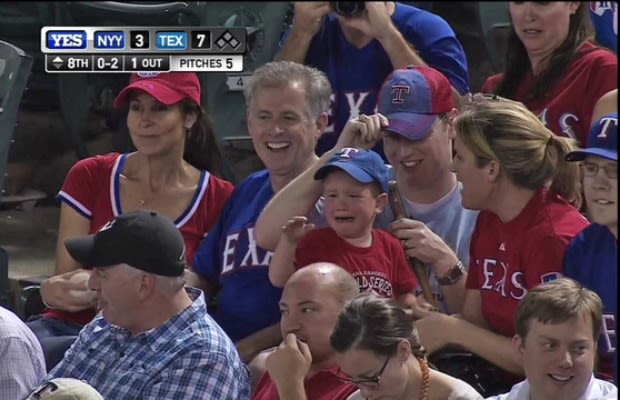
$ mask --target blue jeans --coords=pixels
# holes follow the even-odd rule
[[[29,317],[26,324],[35,334],[40,341],[45,338],[61,336],[77,336],[82,327],[80,325],[46,317],[39,315]]]
[[[66,351],[76,339],[82,327],[79,325],[37,315],[30,317],[26,323],[35,334],[40,342],[44,355],[48,373],[63,358]]]

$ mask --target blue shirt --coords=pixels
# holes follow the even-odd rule
[[[320,138],[317,145],[317,154],[321,155],[334,146],[340,133],[347,122],[361,113],[372,114],[377,111],[377,94],[384,81],[394,68],[387,53],[378,40],[374,39],[367,45],[360,49],[347,42],[334,12],[325,17],[319,32],[313,37],[306,56],[305,63],[326,73],[333,90],[329,123],[325,132]],[[413,6],[397,3],[391,19],[406,41],[412,45],[420,57],[430,66],[442,72],[461,95],[470,92],[467,61],[464,51],[454,32],[446,21],[439,16]],[[384,158],[381,142],[374,149]]]
[[[617,15],[618,1],[594,1],[589,2],[591,19],[595,29],[596,37],[596,41],[600,44],[608,48],[617,54],[617,31],[618,17]]]
[[[192,266],[194,271],[208,280],[219,281],[220,289],[217,295],[217,305],[214,311],[210,306],[209,311],[224,330],[235,342],[242,339],[255,332],[279,322],[280,314],[278,303],[281,297],[282,290],[273,286],[269,280],[268,269],[273,253],[256,245],[254,233],[255,223],[266,204],[273,196],[269,173],[266,169],[252,174],[238,184],[214,227],[203,241],[196,252]]]
[[[82,329],[77,340],[67,352],[63,360],[47,375],[46,380],[62,377],[84,380],[96,389],[107,399],[221,399],[234,400],[250,398],[249,370],[242,362],[233,343],[207,313],[203,294],[199,289],[186,288],[193,300],[192,305],[160,326],[132,337],[128,331],[110,324],[100,314]]]
[[[609,373],[613,363],[614,382],[617,382],[618,373],[616,352],[617,342],[617,331],[616,327],[618,296],[617,283],[618,279],[617,264],[618,266],[617,241],[607,226],[593,223],[574,237],[566,251],[564,262],[564,271],[565,275],[579,282],[584,286],[595,292],[601,297],[604,307],[602,334],[599,340],[600,364],[608,371],[602,371]]]

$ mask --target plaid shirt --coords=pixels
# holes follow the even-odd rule
[[[233,343],[207,313],[203,294],[199,289],[186,288],[193,301],[192,305],[159,327],[131,337],[128,331],[109,324],[100,314],[82,329],[77,340],[67,352],[64,358],[47,376],[46,380],[61,377],[77,378],[86,381],[95,388],[107,399],[181,399],[185,400],[198,399],[238,400],[249,399],[250,392],[249,371],[240,359]]]
[[[0,400],[19,400],[25,398],[41,381],[46,373],[44,355],[38,340],[32,331],[10,310],[0,307]]]

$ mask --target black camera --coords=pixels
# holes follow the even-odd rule
[[[365,9],[365,2],[343,1],[338,2],[330,2],[330,8],[338,14],[342,16],[349,17],[355,17],[361,15]]]

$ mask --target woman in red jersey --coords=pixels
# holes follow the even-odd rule
[[[458,180],[462,182],[462,203],[465,208],[480,210],[470,244],[470,262],[464,304],[461,318],[435,313],[416,322],[423,344],[431,353],[448,345],[454,345],[464,348],[499,368],[492,383],[497,393],[481,392],[485,396],[502,393],[523,376],[522,366],[515,353],[511,342],[515,332],[515,318],[519,302],[531,288],[561,276],[563,257],[571,239],[588,225],[588,221],[566,199],[580,203],[578,167],[564,160],[565,155],[576,148],[575,140],[555,135],[532,113],[521,103],[509,100],[475,95],[472,103],[455,121],[456,136],[454,145],[455,153],[453,165]]]

